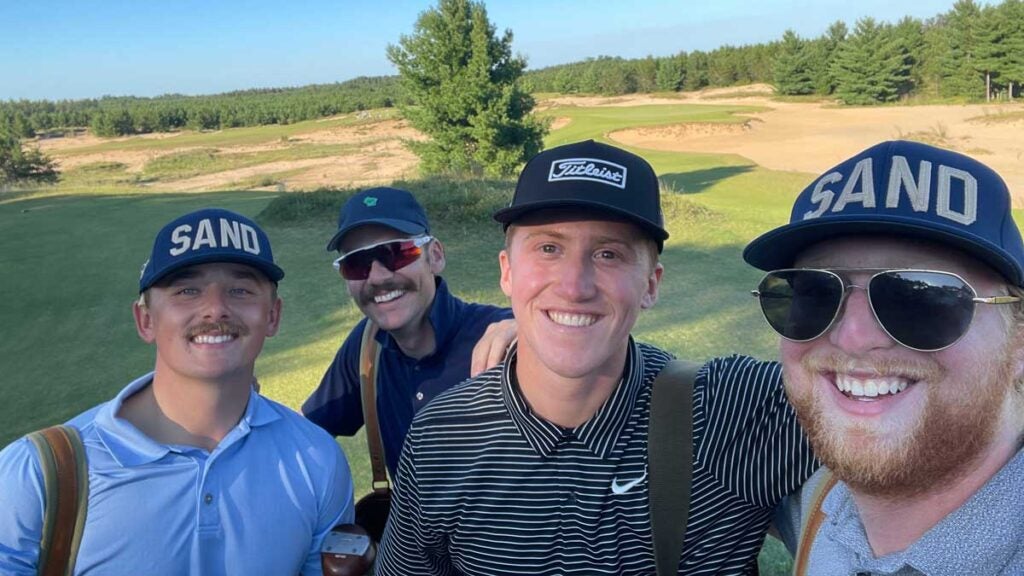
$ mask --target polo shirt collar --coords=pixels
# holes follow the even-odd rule
[[[113,458],[123,467],[139,466],[159,460],[170,452],[179,450],[173,446],[159,443],[144,434],[128,421],[116,416],[126,399],[152,383],[154,373],[150,372],[127,385],[110,401],[102,405],[95,417],[94,424],[99,437]],[[251,388],[246,410],[236,427],[228,433],[215,450],[219,451],[248,434],[252,428],[267,425],[281,417],[269,404],[270,403]]]
[[[428,320],[433,328],[436,342],[435,349],[428,357],[443,353],[458,328],[455,321],[457,317],[459,302],[450,292],[444,279],[439,276],[435,276],[435,295],[428,314]],[[392,349],[401,351],[397,343],[391,335],[381,329],[376,336],[377,341],[385,349]]]
[[[577,437],[593,454],[603,459],[608,457],[615,448],[627,423],[642,388],[643,360],[637,345],[630,336],[623,376],[610,396],[596,413],[587,421],[573,429],[564,428],[548,421],[533,413],[521,392],[515,373],[517,358],[517,343],[513,343],[506,357],[502,373],[502,392],[503,400],[515,426],[537,454],[545,458],[551,457],[561,444]]]
[[[877,558],[873,554],[851,493],[845,483],[839,482],[822,503],[822,509],[830,518],[830,537],[862,559],[858,569],[889,573],[895,573],[906,565],[926,574],[974,574],[979,566],[1003,566],[1019,553],[1019,535],[1024,533],[1024,502],[1020,497],[1020,483],[1024,475],[1024,451],[1018,451],[1016,455],[976,493],[961,506],[942,520],[906,550]]]

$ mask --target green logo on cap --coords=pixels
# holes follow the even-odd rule
[[[375,197],[368,196],[364,198],[363,203],[368,207],[373,207],[377,205],[378,199]]]

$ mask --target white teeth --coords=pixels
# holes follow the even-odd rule
[[[405,294],[405,290],[394,290],[384,294],[378,295],[374,297],[374,303],[383,303],[391,301],[396,299],[401,296]]]
[[[874,397],[878,395],[878,389],[877,382],[873,380],[867,380],[864,385],[864,394],[870,397]]]
[[[207,334],[203,335],[198,335],[193,338],[193,341],[200,344],[215,344],[224,343],[233,340],[236,336],[227,334],[219,335],[214,335]]]
[[[893,395],[903,391],[908,387],[909,381],[903,378],[869,378],[863,379],[844,374],[836,374],[834,382],[837,389],[841,392],[853,397],[864,398],[869,398],[888,395]]]
[[[583,327],[591,325],[597,321],[597,317],[589,314],[574,314],[552,311],[547,314],[551,320],[558,324],[573,327]]]

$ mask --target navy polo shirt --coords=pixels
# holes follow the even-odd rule
[[[435,331],[436,349],[433,353],[419,360],[406,356],[389,333],[380,330],[375,337],[381,346],[380,362],[378,367],[377,406],[386,463],[391,477],[395,476],[403,442],[414,415],[437,395],[469,377],[472,350],[489,324],[512,317],[511,309],[464,302],[450,293],[444,280],[437,276],[435,298],[428,317]],[[348,335],[317,388],[301,407],[305,416],[334,436],[353,436],[364,425],[359,382],[359,347],[367,322],[364,317]]]

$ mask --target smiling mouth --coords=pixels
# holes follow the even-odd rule
[[[849,398],[861,401],[870,401],[884,397],[897,395],[905,391],[913,383],[909,379],[895,376],[863,378],[837,372],[833,377],[833,383],[840,392]]]
[[[199,344],[219,344],[229,342],[235,340],[238,336],[235,334],[201,334],[191,337],[191,342]]]
[[[597,315],[585,314],[580,314],[549,311],[546,315],[555,323],[563,326],[574,327],[585,327],[594,324],[598,319]]]
[[[375,295],[373,298],[374,303],[379,304],[386,303],[394,300],[404,295],[406,292],[405,290],[397,289],[381,294]]]

